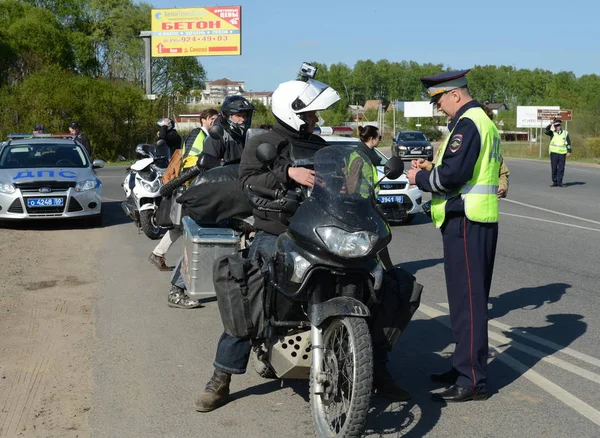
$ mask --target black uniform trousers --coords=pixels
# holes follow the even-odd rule
[[[552,152],[550,153],[552,176],[552,180],[554,184],[559,184],[559,185],[563,183],[563,179],[566,159],[566,154],[561,154]]]
[[[444,265],[452,331],[456,345],[453,357],[453,367],[461,373],[457,381],[459,386],[480,391],[486,391],[486,373],[488,354],[488,302],[492,278],[498,234],[498,223],[489,224],[474,222],[461,215],[446,218],[442,228],[444,255]]]

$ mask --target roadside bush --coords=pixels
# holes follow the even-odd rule
[[[431,141],[439,141],[443,138],[443,133],[439,130],[433,127],[425,127],[422,131],[427,138]]]
[[[586,138],[581,144],[573,143],[573,156],[576,158],[585,158],[589,159],[594,158],[600,158],[600,137]]]

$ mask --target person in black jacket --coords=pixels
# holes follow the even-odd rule
[[[161,118],[157,123],[160,127],[157,133],[158,140],[162,139],[165,140],[170,151],[170,155],[173,155],[174,151],[181,148],[182,143],[182,139],[180,135],[175,128],[175,120],[168,118]],[[167,157],[167,161],[171,157]]]
[[[244,147],[246,132],[251,125],[252,117],[255,108],[245,97],[238,95],[233,96],[228,96],[222,103],[220,114],[214,122],[214,126],[218,126],[222,128],[224,132],[223,138],[214,138],[209,135],[205,140],[203,148],[203,152],[220,159],[225,162],[229,163],[237,161],[241,158]]]
[[[92,151],[89,139],[84,133],[80,131],[80,125],[76,122],[71,122],[68,129],[73,136],[73,139],[81,144],[86,150],[91,159]]]
[[[302,186],[312,187],[315,180],[315,171],[302,167],[294,167],[291,157],[292,146],[296,154],[301,150],[310,150],[312,155],[317,150],[328,145],[323,139],[313,133],[317,120],[317,111],[324,110],[340,99],[339,93],[325,84],[310,79],[306,81],[290,81],[280,84],[273,94],[272,101],[272,111],[276,121],[272,130],[252,137],[245,146],[240,163],[239,176],[242,189],[247,192],[249,185],[271,189],[281,189],[282,185],[286,188],[291,189]],[[213,374],[194,406],[198,412],[209,412],[225,404],[229,398],[229,387],[232,374],[245,374],[251,350],[250,340],[236,338],[223,333],[218,342]],[[291,216],[278,212],[266,212],[253,210],[255,228],[259,229],[252,243],[248,257],[252,259],[256,257],[259,249],[269,254],[273,252],[277,236],[287,230]],[[264,142],[277,146],[278,155],[270,170],[256,158],[257,147]],[[392,379],[384,365],[383,370],[379,367],[375,386],[387,385],[386,395],[390,395],[396,389],[400,388],[395,394],[406,400],[409,395],[399,387],[395,387]],[[381,379],[387,375],[385,382]]]

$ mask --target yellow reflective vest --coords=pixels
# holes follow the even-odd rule
[[[554,153],[561,154],[565,154],[569,151],[567,149],[568,141],[567,143],[568,131],[562,130],[560,134],[554,132],[550,142],[549,148],[549,152]]]
[[[459,119],[467,118],[473,121],[477,128],[481,139],[481,150],[473,172],[473,177],[456,192],[442,194],[432,193],[431,213],[434,225],[439,228],[443,225],[446,215],[446,204],[448,199],[460,195],[463,199],[466,217],[471,221],[485,223],[494,223],[499,221],[498,200],[497,196],[501,153],[501,143],[498,131],[494,124],[480,107],[475,107],[467,110]],[[453,134],[452,131],[443,144],[437,160],[436,167],[440,167],[443,162],[444,153]]]

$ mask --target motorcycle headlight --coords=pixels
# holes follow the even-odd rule
[[[345,258],[356,258],[365,256],[373,249],[378,239],[376,234],[366,231],[362,231],[351,233],[337,227],[319,227],[315,230],[323,242],[332,253]]]
[[[97,179],[90,179],[86,180],[76,182],[75,191],[78,192],[82,192],[95,189],[95,188],[99,187],[100,183],[101,182]]]
[[[16,190],[14,186],[14,185],[6,183],[0,183],[0,193],[11,194],[13,194]]]
[[[150,183],[147,182],[143,180],[141,180],[142,185],[144,189],[150,192],[156,192],[158,191],[160,187],[160,182],[158,178]]]

